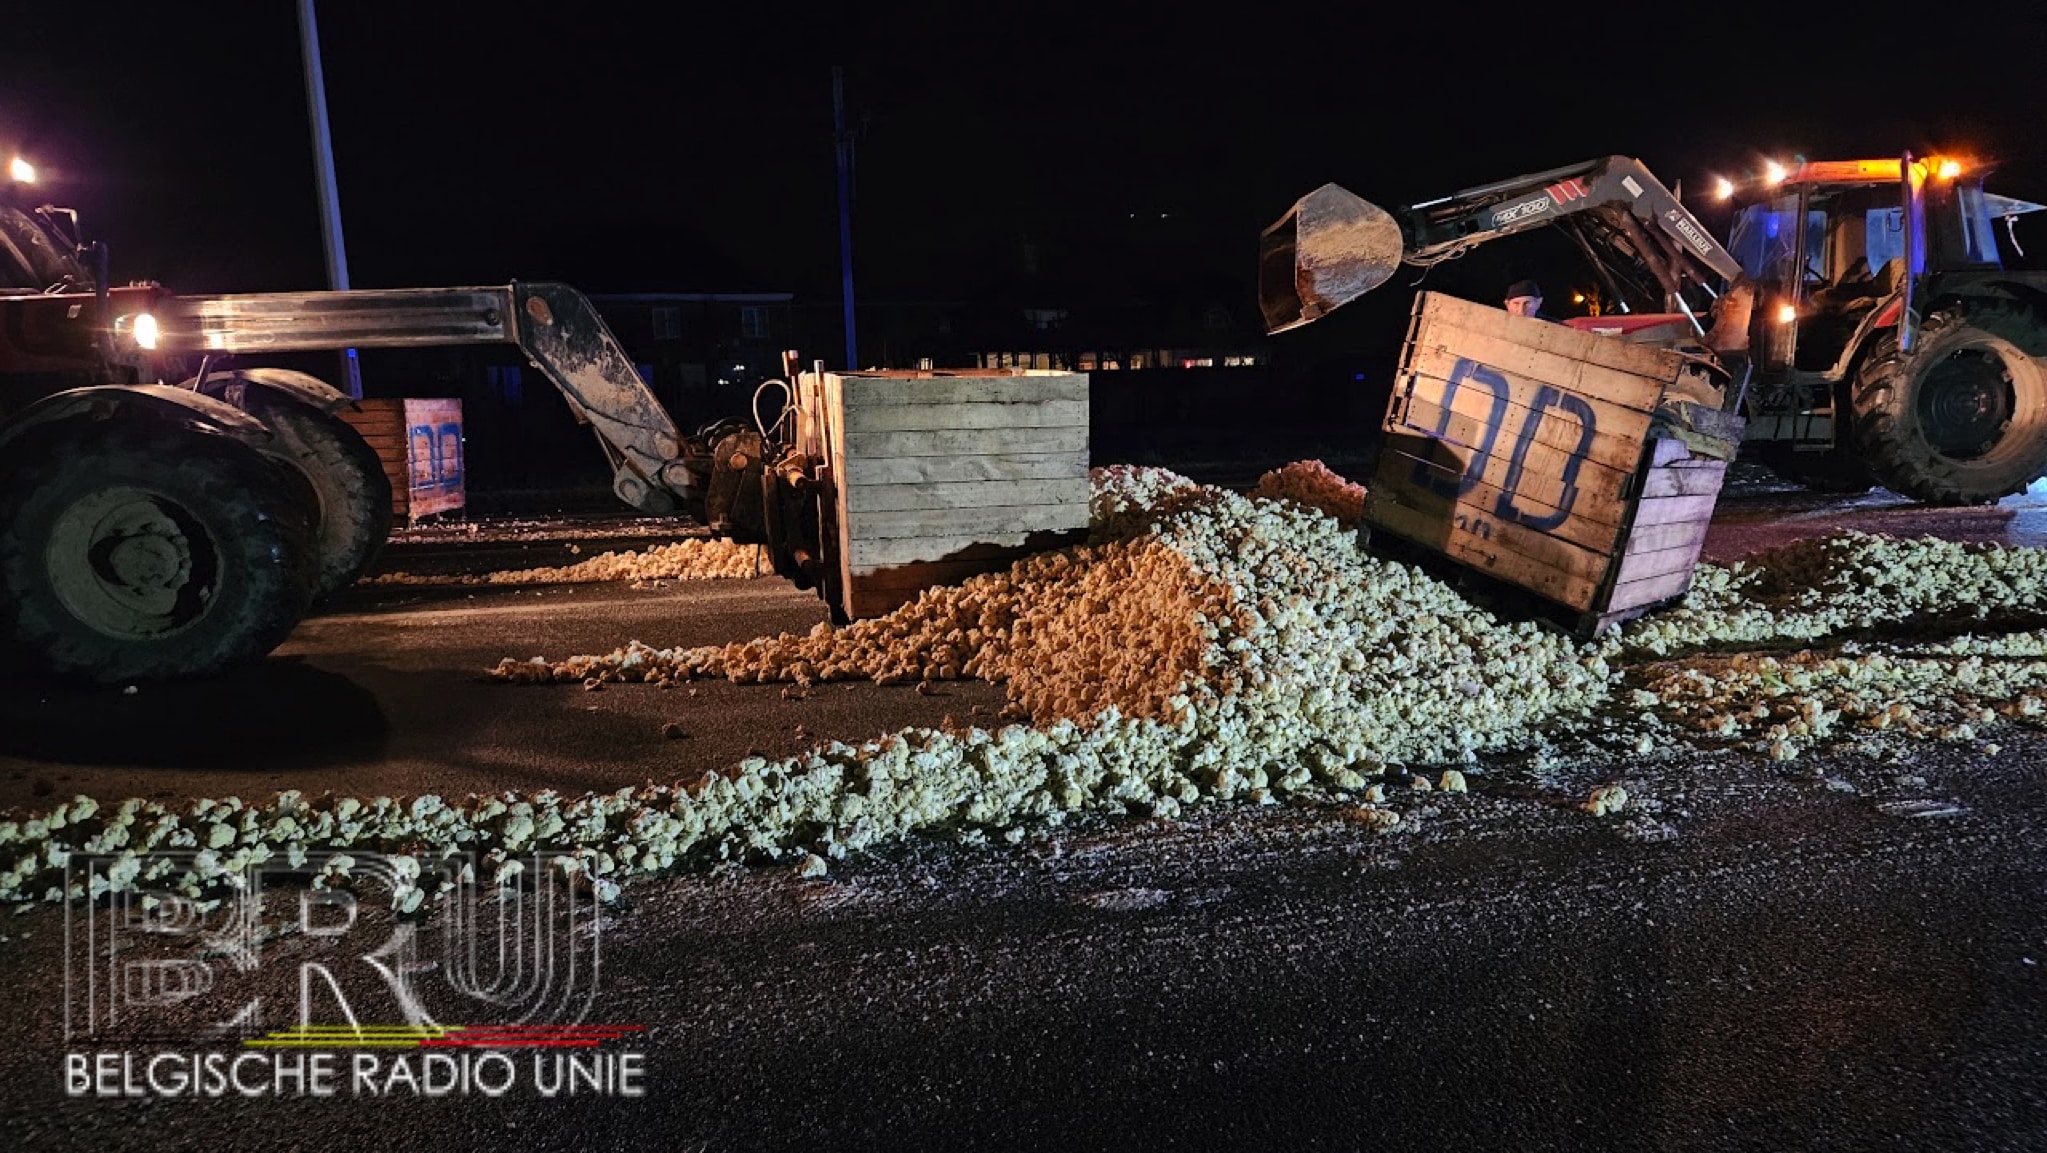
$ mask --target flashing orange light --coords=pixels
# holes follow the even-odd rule
[[[1960,176],[1962,169],[1962,165],[1958,160],[1951,158],[1938,158],[1932,163],[1937,178],[1944,180],[1953,180]]]
[[[1898,180],[1902,174],[1900,160],[1896,158],[1843,161],[1809,161],[1802,164],[1796,176],[1799,181],[1809,183],[1855,183],[1884,180]]]
[[[1797,319],[1798,314],[1795,306],[1787,303],[1780,306],[1777,313],[1777,319],[1780,324],[1793,324]]]

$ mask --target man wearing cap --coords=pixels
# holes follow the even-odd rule
[[[1546,320],[1554,320],[1541,311],[1543,300],[1542,292],[1536,281],[1526,279],[1513,282],[1505,292],[1504,307],[1510,314]]]

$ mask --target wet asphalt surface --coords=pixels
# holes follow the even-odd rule
[[[342,974],[361,1020],[399,1019],[359,955],[392,932],[390,914],[366,907],[349,935],[269,937],[253,970],[212,967],[218,988],[150,1021],[152,1036],[65,1037],[67,922],[49,907],[0,920],[0,980],[18,994],[0,1064],[0,1135],[9,1149],[984,1149],[2041,1150],[2047,1140],[2047,737],[1999,728],[1998,745],[1929,743],[1884,760],[1836,752],[1778,766],[1746,752],[1484,764],[1464,796],[1394,791],[1400,830],[1370,832],[1341,807],[1214,805],[1181,822],[1100,818],[989,847],[921,842],[805,877],[782,865],[638,882],[573,939],[602,954],[584,1021],[639,1027],[601,1051],[639,1054],[641,1095],[543,1096],[524,1074],[505,1095],[345,1092],[332,1098],[67,1096],[66,1053],[193,1050],[208,1014],[255,995],[288,1020],[308,961]],[[502,687],[479,676],[497,657],[600,651],[627,638],[694,645],[807,627],[824,616],[811,596],[766,579],[655,589],[360,589],[302,628],[259,677],[198,689],[81,698],[21,692],[8,705],[0,805],[38,807],[68,795],[257,795],[282,787],[400,795],[552,787],[569,792],[679,779],[777,741],[864,736],[1000,703],[992,686],[947,685],[947,698],[863,685],[785,701],[775,688]],[[1982,510],[1925,510],[1886,496],[1817,499],[1758,482],[1729,491],[1707,548],[1715,560],[1839,527],[2029,543],[2036,497]],[[513,1020],[451,989],[467,934],[435,919],[419,927],[412,970],[443,1021]],[[562,540],[413,540],[385,562],[497,568],[567,563]],[[1633,802],[1625,818],[1594,818],[1575,804],[1604,783],[1624,784]],[[559,526],[591,555],[602,526]]]

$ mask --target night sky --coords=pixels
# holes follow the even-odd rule
[[[843,64],[848,115],[858,128],[854,263],[861,299],[963,299],[1033,292],[1063,300],[1192,289],[1254,301],[1256,235],[1302,194],[1331,179],[1388,206],[1618,151],[1689,187],[1760,157],[1961,149],[2000,159],[1998,190],[2047,201],[2047,154],[2035,125],[2047,98],[2047,23],[2017,4],[2008,19],[1915,28],[1872,6],[1795,16],[1793,6],[1664,8],[1419,5],[1398,16],[1357,14],[1392,5],[1265,4],[1194,17],[1195,6],[852,5],[815,10],[762,2],[741,5],[325,0],[318,6],[350,271],[356,288],[559,278],[593,292],[776,291],[835,296],[839,273],[830,66]],[[11,4],[0,48],[0,151],[19,148],[44,165],[50,199],[82,209],[88,231],[111,243],[116,279],[152,278],[186,291],[264,291],[325,286],[295,2]]]

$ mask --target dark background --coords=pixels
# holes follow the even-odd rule
[[[785,292],[828,309],[841,284],[831,68],[840,64],[855,147],[854,270],[860,301],[983,300],[1056,308],[1128,299],[1229,302],[1236,326],[1256,330],[1256,237],[1299,196],[1330,180],[1389,206],[1617,152],[1640,157],[1667,183],[1701,191],[1712,174],[1753,170],[1761,159],[1957,151],[1997,163],[1996,191],[2047,202],[2047,165],[2035,145],[2047,22],[1975,7],[1326,5],[668,4],[324,0],[317,7],[351,283],[355,288],[558,279],[595,293]],[[116,279],[150,278],[189,293],[326,287],[297,12],[292,0],[217,0],[207,3],[8,4],[0,44],[0,153],[18,149],[41,164],[50,199],[81,209],[88,233],[110,243]],[[1391,367],[1418,277],[1404,272],[1389,288],[1275,343],[1289,355]],[[1569,315],[1574,263],[1560,235],[1538,233],[1430,271],[1426,286],[1486,300],[1519,276],[1549,280],[1550,312]],[[2047,222],[2025,221],[2020,240],[2047,250]],[[839,348],[805,349],[839,365]]]
[[[557,278],[597,291],[835,291],[839,277],[830,66],[840,63],[857,140],[856,275],[863,293],[960,292],[1024,274],[1055,288],[1235,281],[1250,292],[1257,233],[1300,195],[1329,179],[1389,205],[1613,152],[1639,156],[1669,184],[1745,167],[1759,156],[1874,154],[1953,149],[1999,158],[2005,191],[2047,200],[2047,167],[2030,145],[2042,96],[2043,22],[1918,9],[1919,17],[1849,6],[1563,9],[1450,6],[1193,6],[660,4],[325,0],[317,6],[352,283],[358,287]],[[9,6],[0,47],[0,149],[22,149],[44,165],[52,198],[79,207],[125,271],[193,291],[259,291],[324,285],[296,7],[290,0],[221,0],[191,5],[103,2]]]

